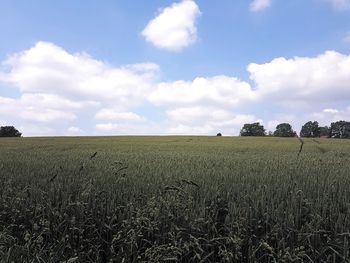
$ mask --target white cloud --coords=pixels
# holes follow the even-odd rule
[[[198,5],[192,0],[184,0],[179,3],[173,3],[172,5],[161,10],[157,17],[150,21],[142,32],[142,34],[147,41],[159,48],[167,49],[173,51],[179,51],[192,44],[197,40],[196,18],[201,14]]]
[[[156,72],[158,72],[160,69],[159,65],[152,63],[137,63],[139,64],[134,64],[123,66],[122,68],[130,70],[134,72],[147,73],[147,72],[150,73],[150,77],[153,77],[153,73]]]
[[[84,131],[78,127],[72,126],[70,127],[66,130],[65,135],[70,136],[76,136],[80,135],[84,133]]]
[[[308,119],[313,119],[317,120],[320,124],[321,125],[325,125],[329,126],[331,123],[331,122],[335,122],[341,120],[345,120],[350,121],[349,117],[350,115],[350,107],[348,107],[342,110],[330,109],[326,109],[320,112],[311,112],[308,117],[310,118]]]
[[[314,120],[318,121],[324,125],[328,124],[332,121],[346,117],[344,114],[336,114],[336,107],[340,113],[342,107],[347,104],[350,99],[350,55],[344,55],[334,51],[328,51],[316,57],[295,57],[290,59],[282,58],[277,58],[268,63],[262,64],[249,64],[248,69],[251,78],[255,83],[254,88],[257,98],[257,103],[254,104],[257,109],[260,105],[261,109],[269,108],[268,117],[272,119],[291,123],[295,130],[299,130],[304,123],[310,120]]]
[[[12,123],[23,123],[24,134],[31,134],[36,130],[32,122],[46,123],[52,128],[43,130],[50,134],[54,129],[58,133],[66,134],[67,133],[54,125],[59,122],[63,125],[69,125],[82,115],[90,114],[94,115],[99,108],[108,108],[117,105],[120,112],[128,112],[130,108],[136,107],[143,104],[154,86],[159,74],[159,66],[153,63],[142,63],[117,67],[108,64],[94,59],[85,53],[79,53],[73,54],[51,43],[39,42],[28,50],[9,56],[2,64],[6,70],[0,71],[0,82],[11,85],[21,93],[20,98],[12,98],[0,97],[0,117]]]
[[[250,6],[250,10],[253,12],[257,12],[263,10],[267,8],[271,5],[271,0],[253,0],[255,1],[251,2]]]
[[[324,0],[326,1],[332,4],[332,6],[337,10],[341,10],[339,11],[345,10],[349,10],[350,8],[350,0]]]
[[[135,123],[131,123],[127,122],[121,123],[108,122],[106,123],[99,123],[95,125],[95,134],[100,135],[155,135],[166,134],[166,127],[162,125],[150,122]]]
[[[119,131],[122,126],[118,124],[108,123],[102,123],[100,124],[96,124],[96,129],[99,131],[108,131],[106,132],[115,131]]]
[[[268,121],[266,127],[264,128],[268,131],[273,131],[271,132],[275,131],[276,128],[278,124],[282,123],[281,121],[277,120],[270,120],[272,121]]]
[[[254,92],[249,84],[233,77],[220,76],[209,78],[196,78],[191,81],[177,81],[164,83],[160,83],[155,90],[151,93],[149,98],[152,103],[166,108],[167,124],[165,125],[167,134],[214,134],[220,132],[226,135],[238,134],[241,125],[247,122],[252,122],[258,120],[255,116],[247,114],[237,114],[232,112],[232,107],[236,108],[247,102],[254,102],[256,97]]]
[[[152,63],[142,63],[129,65],[113,66],[82,53],[72,54],[51,43],[39,42],[34,47],[9,57],[5,62],[5,70],[0,71],[0,83],[2,87],[12,86],[21,94],[16,98],[9,98],[0,93],[0,122],[18,126],[24,136],[33,135],[125,134],[214,134],[221,132],[226,135],[237,134],[244,123],[264,120],[267,129],[274,130],[277,122],[290,122],[293,126],[298,127],[308,120],[317,120],[325,123],[339,119],[348,119],[350,109],[346,109],[350,100],[350,56],[333,51],[328,51],[316,57],[277,58],[264,64],[249,64],[248,70],[252,84],[231,76],[198,77],[188,81],[180,80],[169,82],[159,82],[159,66]],[[149,114],[155,111],[157,122],[150,121]],[[77,126],[77,120],[82,123],[84,127]]]
[[[86,100],[112,102],[127,107],[131,104],[136,105],[151,87],[152,83],[158,73],[158,66],[150,63],[142,64],[130,65],[123,67],[114,67],[103,62],[93,59],[88,55],[83,53],[71,54],[59,47],[51,43],[43,42],[38,42],[35,46],[23,52],[11,56],[3,63],[11,69],[7,74],[3,74],[0,80],[6,81],[16,87],[23,93],[44,93],[53,94],[73,100]]]
[[[145,118],[139,115],[132,112],[121,112],[116,109],[112,109],[108,108],[110,109],[102,109],[97,112],[95,116],[97,119],[114,120],[140,122],[145,121]]]
[[[18,105],[19,103],[14,99],[0,96],[0,117],[4,117],[3,118],[14,115],[18,115],[19,109]]]
[[[169,134],[201,134],[199,135],[214,134],[220,132],[226,135],[238,134],[240,129],[244,123],[259,121],[255,116],[251,115],[235,114],[229,111],[214,107],[196,106],[197,107],[179,108],[166,111],[170,125],[167,129]]]
[[[221,107],[231,107],[239,105],[242,101],[250,101],[255,99],[255,94],[248,83],[232,77],[222,76],[218,76],[210,78],[197,78],[192,81],[179,81],[164,83],[160,83],[155,91],[150,94],[150,101],[158,105],[179,105],[177,106],[186,105],[217,105]]]
[[[247,67],[250,74],[250,78],[256,83],[257,95],[260,100],[264,99],[285,101],[289,101],[293,103],[300,101],[315,104],[319,102],[332,101],[342,101],[350,99],[350,91],[349,87],[350,79],[350,55],[344,55],[334,51],[328,51],[316,57],[294,57],[293,59],[279,58],[275,59],[268,63],[264,64],[256,64],[252,63]]]
[[[336,109],[324,109],[323,112],[326,113],[337,113],[340,112]]]
[[[92,107],[97,107],[101,104],[100,103],[95,101],[74,101],[54,94],[34,93],[24,93],[21,97],[21,102],[26,105],[34,105],[37,107],[56,109],[73,110],[81,110],[85,108]]]
[[[67,112],[48,109],[41,109],[39,112],[37,108],[32,107],[34,108],[28,108],[24,111],[21,113],[20,117],[25,120],[35,121],[42,122],[49,122],[64,121],[64,120],[68,121],[72,121],[76,119],[77,117],[75,114]]]
[[[18,99],[0,97],[0,117],[2,113],[4,118],[6,116],[12,119],[19,118],[23,121],[27,120],[30,121],[51,123],[59,121],[68,122],[76,119],[77,117],[75,113],[68,110],[81,109],[84,105],[84,103],[76,102],[69,101],[54,95],[44,94],[25,94]],[[86,106],[90,106],[95,104],[86,103]],[[62,103],[61,108],[59,105],[60,101]],[[51,100],[52,104],[49,103]]]
[[[42,124],[34,124],[26,123],[28,124],[23,124],[19,125],[19,127],[16,126],[17,129],[21,132],[23,136],[57,136],[58,134],[58,133],[56,129]]]

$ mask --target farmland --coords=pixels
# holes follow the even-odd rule
[[[299,155],[300,142],[294,138],[194,137],[81,137],[55,138],[5,138],[0,140],[0,262],[270,262],[350,262],[350,141],[331,139],[307,139]]]

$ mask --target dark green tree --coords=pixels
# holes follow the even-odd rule
[[[250,124],[244,124],[243,128],[241,129],[240,134],[242,136],[264,136],[266,135],[265,130],[263,125],[262,125],[258,122]]]
[[[274,132],[274,136],[279,137],[293,137],[295,136],[295,132],[293,131],[292,126],[288,123],[280,123],[282,124],[278,124],[275,131]]]
[[[0,129],[0,137],[21,137],[22,133],[21,133],[13,126],[1,126]]]
[[[301,137],[319,137],[320,135],[320,130],[319,125],[317,121],[311,122],[313,121],[308,121],[310,122],[305,123],[302,127],[300,134]]]
[[[324,127],[319,127],[320,135],[320,137],[330,137],[330,128],[327,126],[322,126]]]
[[[344,121],[339,121],[331,123],[330,132],[330,137],[333,138],[350,138],[350,122]]]

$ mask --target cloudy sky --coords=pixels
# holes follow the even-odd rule
[[[220,0],[216,1],[200,0],[152,0],[142,1],[120,0],[92,1],[0,0],[0,125],[14,125],[26,136],[67,135],[122,135],[181,134],[212,135],[220,132],[224,135],[237,135],[243,124],[258,121],[264,124],[267,130],[273,130],[279,122],[290,122],[297,131],[307,120],[318,120],[322,126],[339,119],[350,120],[350,0]]]

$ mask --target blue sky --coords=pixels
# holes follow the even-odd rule
[[[350,0],[299,0],[287,1],[275,0],[165,1],[51,1],[37,0],[31,1],[1,0],[0,8],[0,125],[16,125],[26,136],[55,135],[154,134],[236,134],[245,122],[261,121],[270,131],[280,122],[290,122],[297,131],[303,123],[311,119],[324,124],[350,116]]]

